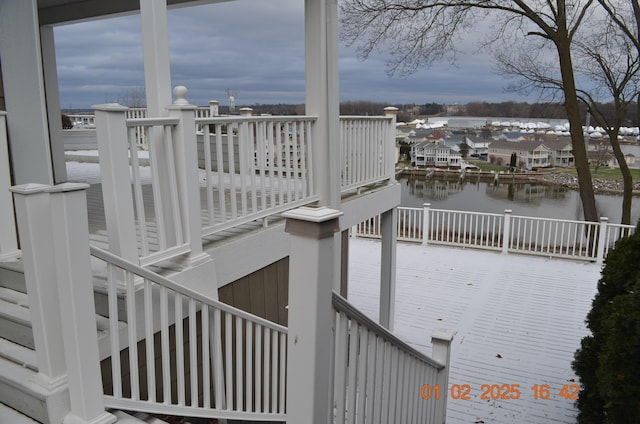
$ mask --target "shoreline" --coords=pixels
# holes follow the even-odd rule
[[[449,179],[464,179],[465,181],[486,182],[498,182],[533,183],[560,186],[571,190],[578,191],[579,189],[577,177],[558,173],[529,172],[523,173],[498,173],[485,171],[471,170],[463,171],[438,168],[400,168],[396,170],[397,177],[410,176],[437,176]],[[622,180],[602,179],[592,176],[595,194],[600,194],[623,195]],[[640,182],[634,182],[633,196],[640,196]]]

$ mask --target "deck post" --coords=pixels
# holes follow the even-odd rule
[[[386,164],[385,173],[390,177],[390,183],[395,182],[395,166],[396,142],[395,144],[396,136],[396,125],[398,110],[398,108],[389,106],[384,109],[384,115],[390,118],[388,133],[388,139],[386,144],[385,159],[385,166]]]
[[[133,196],[131,186],[131,175],[129,163],[128,141],[125,114],[128,108],[118,104],[104,104],[91,107],[95,110],[96,130],[100,162],[101,182],[108,239],[110,252],[134,263],[139,263],[137,246]]]
[[[445,394],[436,402],[436,411],[435,424],[444,424],[446,420],[448,385],[450,367],[451,345],[455,332],[451,330],[443,329],[438,329],[433,332],[432,337],[432,358],[446,367],[439,371],[437,377],[437,384],[440,389],[440,393]]]
[[[509,243],[511,238],[511,222],[512,210],[508,209],[504,211],[504,224],[503,228],[502,247],[502,254],[508,254],[509,247]]]
[[[181,216],[182,231],[191,248],[188,261],[192,267],[211,259],[209,255],[203,252],[200,208],[200,193],[198,171],[195,116],[196,106],[189,104],[185,97],[187,90],[185,86],[178,86],[173,89],[177,99],[168,109],[170,116],[180,118],[173,138],[175,157],[176,179],[178,194],[179,209]]]
[[[62,328],[62,338],[65,353],[68,378],[71,410],[65,419],[64,423],[108,424],[116,421],[116,417],[105,411],[97,340],[94,298],[89,248],[88,219],[86,207],[86,184],[65,183],[46,189],[50,193],[52,229],[57,286]]]
[[[333,418],[332,392],[333,388],[332,374],[330,366],[333,355],[332,346],[332,325],[333,321],[332,294],[333,288],[339,285],[340,274],[334,272],[335,249],[334,236],[339,230],[339,218],[343,212],[325,207],[302,207],[282,214],[287,218],[285,231],[290,234],[289,285],[289,312],[287,382],[287,423],[330,423]]]
[[[607,230],[608,221],[608,217],[601,217],[600,222],[598,240],[596,262],[599,266],[603,263],[605,246],[607,241],[607,236],[608,228]]]
[[[69,410],[69,393],[62,329],[60,306],[58,300],[58,290],[53,276],[56,272],[53,252],[55,251],[50,214],[50,203],[49,194],[44,191],[50,186],[39,184],[26,184],[11,187],[15,201],[17,222],[21,241],[25,280],[28,298],[38,371],[35,382],[55,394],[57,401],[51,402],[47,401],[47,413],[51,422],[61,422]]]
[[[6,120],[6,112],[0,110],[0,218],[0,249],[0,261],[10,260],[18,258],[20,255],[17,242],[17,233],[15,221],[14,204],[13,198],[9,190],[11,186],[10,163],[8,147]]]
[[[218,117],[219,115],[219,101],[215,100],[210,100],[209,103],[209,109],[210,117]]]
[[[395,273],[396,269],[397,222],[398,220],[397,207],[381,213],[381,270],[380,293],[380,314],[379,321],[381,325],[391,331],[393,331],[394,325],[396,277]]]
[[[423,207],[422,238],[422,245],[427,246],[430,232],[430,209],[431,203],[424,203]]]

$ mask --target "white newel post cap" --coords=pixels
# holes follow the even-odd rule
[[[244,107],[239,109],[239,112],[241,116],[252,116],[253,109],[248,107]]]
[[[179,86],[174,87],[173,92],[174,95],[176,99],[173,103],[173,105],[180,106],[184,106],[189,105],[189,103],[186,99],[186,95],[188,91],[186,87],[181,85]]]
[[[10,187],[9,190],[13,193],[23,195],[25,195],[37,193],[41,193],[48,189],[51,186],[37,183],[28,183],[26,184],[18,185]]]
[[[106,111],[119,112],[128,110],[129,108],[118,103],[103,103],[105,104],[100,104],[92,105],[90,109],[102,111]]]
[[[45,191],[51,193],[65,192],[69,192],[87,189],[91,186],[86,183],[62,183],[57,185],[48,187]]]
[[[398,108],[391,106],[384,108],[384,114],[387,115],[397,115],[397,114],[399,110]]]
[[[285,226],[285,232],[304,237],[320,239],[332,236],[335,232],[339,231],[339,225],[338,218],[343,215],[343,212],[327,207],[311,207],[306,206],[282,213],[287,220]]]

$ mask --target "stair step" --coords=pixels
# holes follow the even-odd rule
[[[49,390],[37,383],[37,372],[0,356],[0,398],[4,404],[14,409],[40,423],[61,422],[68,409],[69,398],[64,385],[53,390]]]
[[[26,298],[21,300],[19,293],[12,290],[2,289],[0,296],[0,325],[2,328],[2,337],[23,346],[34,349],[33,332],[31,326],[30,312],[25,302]]]
[[[22,261],[12,261],[10,262],[4,262],[0,263],[0,287],[4,287],[13,290],[26,293],[26,288],[23,270]]]
[[[0,423],[23,424],[39,424],[29,417],[24,415],[12,408],[0,402]]]
[[[23,367],[37,372],[38,370],[37,356],[35,351],[31,349],[12,342],[4,338],[0,338],[0,357],[7,359]]]

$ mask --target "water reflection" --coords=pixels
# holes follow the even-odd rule
[[[577,220],[583,220],[582,208],[578,192],[561,186],[531,183],[522,183],[504,182],[496,184],[485,182],[433,177],[429,179],[414,176],[401,178],[402,192],[402,206],[413,207],[420,207],[425,203],[431,203],[433,208],[494,213],[502,213],[506,209],[511,209],[515,215]],[[620,222],[622,197],[617,195],[596,195],[596,203],[600,216],[607,216],[611,222]],[[633,197],[632,222],[636,223],[640,215],[640,199]]]

